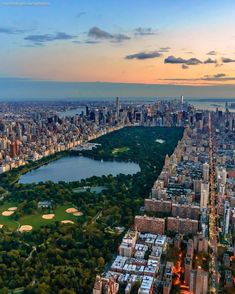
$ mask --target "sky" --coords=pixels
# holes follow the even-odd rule
[[[80,0],[70,0],[20,1],[0,0],[0,97],[11,98],[17,97],[50,98],[64,95],[68,97],[114,95],[119,95],[118,90],[127,95],[151,95],[172,96],[179,93],[199,97],[235,97],[235,0],[147,0],[143,1],[137,0]],[[149,88],[142,85],[141,90],[136,84],[150,84],[154,86]],[[113,83],[119,83],[118,87]],[[88,82],[92,83],[90,88]]]

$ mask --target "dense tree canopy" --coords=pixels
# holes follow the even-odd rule
[[[123,235],[117,228],[121,226],[128,228],[133,224],[133,218],[139,211],[154,182],[161,170],[166,154],[171,154],[183,133],[183,129],[177,128],[156,128],[130,127],[111,133],[96,140],[96,142],[102,144],[96,150],[83,152],[84,155],[105,160],[130,160],[139,163],[142,172],[132,175],[126,175],[94,177],[78,182],[67,183],[61,182],[57,184],[50,182],[23,185],[17,183],[17,179],[23,173],[46,162],[46,159],[19,169],[14,170],[0,177],[0,193],[7,191],[9,192],[1,202],[14,201],[19,203],[17,213],[12,217],[16,221],[23,215],[30,215],[37,211],[37,202],[43,200],[52,200],[54,207],[67,203],[77,207],[84,213],[83,217],[77,219],[76,223],[64,225],[56,222],[27,233],[11,232],[5,227],[0,232],[0,293],[6,293],[11,289],[23,288],[24,293],[61,293],[65,294],[80,293],[90,293],[94,282],[95,275],[103,271],[106,263],[110,262]],[[85,186],[105,186],[106,188],[98,194],[90,191],[76,192],[75,188]],[[121,152],[112,152],[116,148],[127,147]],[[166,141],[165,145],[156,143],[158,138]],[[47,160],[55,159],[62,155],[57,155]],[[75,152],[62,154],[68,156]]]

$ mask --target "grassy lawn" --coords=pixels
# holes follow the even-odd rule
[[[56,221],[68,220],[77,221],[75,220],[79,217],[78,216],[74,216],[72,213],[68,213],[65,211],[67,208],[73,207],[71,204],[59,206],[52,212],[50,212],[55,214],[55,218],[47,220],[42,218],[42,215],[47,213],[49,212],[45,211],[38,210],[38,214],[26,215],[20,218],[18,222],[22,225],[30,225],[34,228],[32,229],[37,229],[44,225],[46,225],[52,223]],[[6,217],[1,215],[0,218],[0,224],[2,224],[6,226],[11,230],[15,230],[19,227],[18,226],[17,222],[15,221],[10,217]],[[12,206],[17,206],[17,204],[15,203],[7,204],[5,204],[0,207],[1,212]]]
[[[114,155],[114,156],[119,154],[120,153],[124,153],[129,151],[129,148],[127,147],[122,147],[118,148],[114,148],[112,151],[112,155]]]
[[[11,230],[16,230],[18,228],[18,224],[17,222],[13,220],[11,216],[3,216],[2,213],[4,211],[9,209],[7,208],[13,207],[17,207],[18,205],[18,203],[14,202],[8,202],[10,203],[6,203],[0,206],[0,224],[1,224],[8,227]]]

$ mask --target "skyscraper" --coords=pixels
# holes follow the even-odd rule
[[[185,281],[188,286],[190,283],[190,275],[192,268],[192,259],[190,257],[186,257],[185,260],[185,272],[184,277],[185,275]]]
[[[204,163],[203,166],[203,180],[208,182],[209,180],[209,164],[208,163]]]
[[[184,102],[184,96],[181,96],[181,104],[185,103]]]
[[[117,119],[119,119],[120,109],[120,101],[119,97],[116,97],[116,107]]]
[[[227,173],[226,168],[220,167],[218,168],[217,169],[217,180],[219,184],[220,184],[220,183],[225,185],[227,180]]]
[[[207,294],[208,290],[208,272],[203,271],[200,267],[196,270],[192,270],[190,276],[190,288],[189,286],[190,293],[199,294]]]
[[[200,201],[200,205],[201,211],[203,208],[207,208],[209,195],[209,184],[207,183],[201,183],[201,190]]]
[[[16,141],[11,142],[10,147],[10,157],[13,158],[19,155],[19,144],[18,140],[14,140]]]
[[[230,217],[230,209],[231,211],[230,205],[228,201],[225,201],[224,208],[223,226],[223,234],[228,234],[229,229]]]

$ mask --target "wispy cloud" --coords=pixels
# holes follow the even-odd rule
[[[215,51],[214,50],[210,51],[206,54],[209,55],[214,55],[212,56],[219,54]]]
[[[63,32],[59,32],[55,34],[49,34],[33,35],[29,35],[24,38],[24,39],[33,43],[36,45],[41,45],[48,42],[51,42],[59,40],[61,41],[66,40],[70,40],[75,38],[77,37]]]
[[[222,62],[225,63],[231,63],[235,62],[235,59],[228,58],[224,57],[222,57]]]
[[[88,44],[98,44],[101,42],[97,40],[87,40],[83,43]]]
[[[218,74],[210,75],[206,75],[202,78],[203,80],[216,81],[221,80],[219,81],[224,80],[230,79],[229,80],[233,79],[231,80],[235,79],[233,77],[231,78],[232,77],[227,77],[226,74],[222,73],[216,73]]]
[[[42,47],[45,45],[42,43],[32,43],[30,44],[23,45],[23,47],[29,48]]]
[[[128,36],[124,34],[112,34],[97,27],[92,27],[89,31],[88,33],[88,37],[92,39],[99,40],[108,40],[111,42],[115,42],[119,43],[126,40],[128,40],[132,39]]]
[[[79,18],[85,15],[87,13],[84,11],[80,11],[82,12],[77,13],[76,17]]]
[[[122,34],[116,34],[114,35],[113,36],[113,42],[121,42],[126,40],[130,40],[131,38],[129,36]]]
[[[203,62],[205,63],[203,64],[217,64],[217,61],[213,59],[209,58]]]
[[[7,34],[11,35],[16,34],[22,34],[26,32],[26,30],[23,30],[10,27],[0,27],[0,34]]]
[[[134,33],[136,36],[140,36],[153,35],[157,34],[157,31],[155,31],[151,28],[150,27],[148,28],[143,27],[139,27],[134,29]]]
[[[161,47],[158,51],[163,53],[166,52],[170,52],[168,51],[172,48],[168,46],[166,47]]]
[[[235,59],[228,58],[226,57],[221,57],[223,58],[213,59],[209,58],[203,62],[205,63],[203,64],[216,64],[218,66],[222,65],[224,63],[231,63],[235,62]]]
[[[142,51],[144,52],[141,52],[129,55],[126,56],[125,59],[130,59],[128,60],[135,59],[141,60],[150,59],[157,58],[162,56],[162,54],[157,51],[146,52]]]
[[[164,63],[173,64],[180,64],[191,65],[210,64],[215,64],[216,66],[217,67],[222,65],[225,63],[231,63],[235,62],[235,59],[228,58],[224,57],[215,59],[209,58],[205,60],[204,61],[197,58],[192,58],[186,59],[181,57],[169,56],[164,60]]]
[[[212,81],[210,82],[216,81],[220,82],[233,81],[235,80],[235,77],[230,77],[223,73],[216,73],[218,74],[210,75],[204,75],[203,77],[197,78],[171,78],[161,79],[159,80],[172,81],[183,81],[187,82],[202,81]]]
[[[202,63],[203,62],[196,58],[194,58],[184,59],[184,58],[172,56],[167,57],[164,61],[164,63],[173,64],[180,64],[193,65],[197,65]]]

